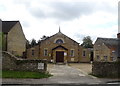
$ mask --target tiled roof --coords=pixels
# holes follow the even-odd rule
[[[103,43],[107,46],[118,46],[118,38],[97,38],[97,39],[101,45],[101,43]]]
[[[18,22],[20,21],[2,21],[2,32],[4,33],[8,33],[14,25]]]
[[[44,41],[56,35],[62,35],[68,38],[78,44],[81,44],[71,38],[67,36],[61,32],[59,30],[59,32],[49,37],[48,36],[45,40],[41,40]]]
[[[120,52],[119,46],[120,48],[120,39],[118,38],[97,38],[97,42],[96,40],[95,44],[103,44],[103,43],[110,49],[112,49],[118,52],[116,52],[117,55],[119,50]]]

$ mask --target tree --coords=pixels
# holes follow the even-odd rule
[[[30,41],[28,39],[26,42],[26,48],[29,48],[30,46]]]
[[[44,40],[48,38],[48,36],[43,35],[41,39],[42,40]]]
[[[36,41],[39,43],[37,44],[41,43],[41,40]]]
[[[35,46],[37,44],[35,39],[32,39],[31,43],[31,47]]]
[[[83,46],[85,48],[93,48],[93,46],[92,41],[90,36],[87,36],[83,38],[83,43],[80,45]]]

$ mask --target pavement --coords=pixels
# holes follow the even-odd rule
[[[97,84],[101,83],[101,81],[95,77],[87,75],[88,74],[84,73],[79,69],[72,67],[71,67],[67,65],[54,65],[54,67],[53,67],[48,71],[54,76],[50,78],[52,79],[56,82],[62,84],[70,83],[72,84],[76,83],[77,84],[81,83],[79,84],[89,84],[87,83],[92,84]]]
[[[48,68],[49,73],[53,75],[52,77],[41,79],[2,79],[2,84],[6,84],[4,85],[9,84],[40,84],[47,85],[51,84],[49,85],[53,84],[51,85],[60,84],[70,84],[68,85],[73,84],[77,84],[75,85],[84,84],[106,84],[107,81],[111,81],[111,79],[100,79],[96,77],[94,77],[90,75],[88,75],[88,73],[83,70],[80,69],[74,66],[75,67],[67,65],[62,65],[56,64],[58,65],[50,64],[49,63]],[[116,84],[118,84],[117,82]]]
[[[90,63],[68,63],[69,66],[74,67],[81,70],[82,71],[87,74],[90,74],[92,71],[92,64]]]

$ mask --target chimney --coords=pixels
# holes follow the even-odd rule
[[[120,33],[118,33],[117,36],[117,38],[120,38]]]

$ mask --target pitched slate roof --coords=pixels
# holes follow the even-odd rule
[[[99,44],[97,45],[105,43],[104,44],[110,49],[112,49],[116,51],[116,55],[117,57],[120,53],[117,52],[120,52],[120,39],[118,38],[97,38],[96,42],[95,43],[95,44]]]
[[[99,44],[103,43],[109,48],[117,47],[118,45],[118,38],[97,38],[97,41],[99,41]]]
[[[78,44],[81,44],[71,38],[67,36],[64,34],[59,30],[59,32],[51,36],[46,38],[45,40],[42,40],[40,41],[44,41],[56,35],[61,35],[59,34],[63,35],[73,41]]]
[[[2,21],[2,32],[4,33],[8,33],[17,22],[20,22],[18,21]]]

